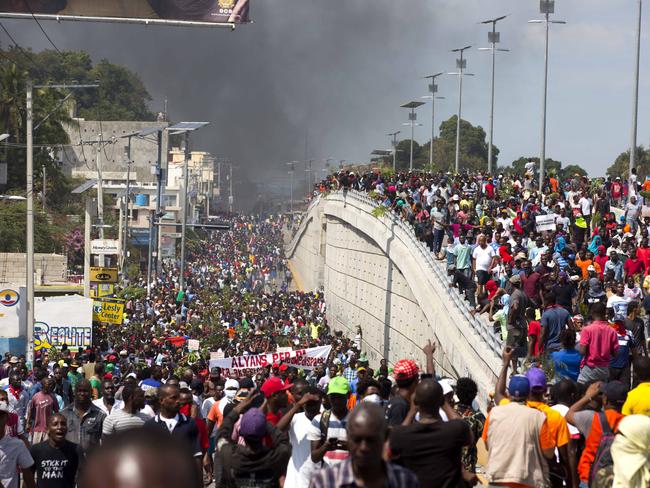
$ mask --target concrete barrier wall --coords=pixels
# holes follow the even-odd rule
[[[36,283],[43,283],[64,282],[66,277],[67,259],[65,255],[49,254],[44,254],[36,253],[34,259],[35,279]],[[26,283],[26,257],[25,253],[0,253],[0,283]]]
[[[429,252],[414,236],[411,228],[390,213],[376,218],[372,213],[376,205],[365,194],[350,192],[345,196],[339,191],[321,199],[318,203],[311,206],[287,251],[293,267],[309,290],[324,287],[329,321],[333,328],[352,336],[360,324],[363,335],[363,347],[375,367],[383,356],[391,363],[403,358],[415,358],[424,367],[424,358],[421,348],[430,337],[440,345],[435,357],[438,374],[446,376],[470,376],[478,383],[482,399],[493,388],[500,366],[499,352],[501,345],[491,333],[488,325],[470,316],[466,306],[455,290],[446,287],[443,264],[435,261]]]

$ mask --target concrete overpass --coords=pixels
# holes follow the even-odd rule
[[[365,193],[350,191],[345,195],[340,191],[316,198],[308,208],[298,229],[287,246],[286,253],[297,281],[305,290],[325,290],[328,321],[333,329],[342,331],[349,336],[354,336],[358,325],[362,327],[364,349],[374,367],[384,357],[391,363],[403,358],[412,358],[424,366],[424,356],[421,349],[428,339],[435,339],[439,346],[435,358],[438,375],[455,377],[470,376],[479,384],[479,399],[485,399],[488,392],[493,390],[501,363],[500,356],[503,345],[485,319],[472,317],[466,303],[455,289],[448,289],[445,265],[434,258],[426,246],[416,238],[410,225],[400,220],[393,212],[377,210],[378,205]]]

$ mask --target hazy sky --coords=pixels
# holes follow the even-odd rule
[[[501,149],[499,165],[507,164],[522,155],[539,155],[543,59],[543,25],[527,25],[528,19],[539,18],[538,0],[253,0],[251,15],[255,22],[232,31],[222,29],[161,27],[69,22],[42,22],[60,49],[87,49],[96,61],[104,58],[127,66],[140,75],[154,98],[151,110],[160,111],[167,96],[172,120],[210,120],[212,125],[195,136],[193,147],[233,158],[255,178],[274,182],[286,175],[285,161],[305,159],[305,134],[308,133],[308,158],[367,161],[372,148],[389,148],[388,132],[401,129],[406,134],[407,113],[398,105],[426,94],[426,73],[455,70],[453,48],[471,44],[475,47],[467,52],[468,71],[477,74],[464,84],[463,118],[488,129],[490,54],[474,49],[487,44],[487,28],[477,22],[504,14],[511,14],[500,26],[502,47],[512,49],[497,59],[497,97],[494,143]],[[619,153],[629,148],[636,0],[556,0],[556,18],[568,21],[566,26],[552,26],[549,83],[547,157],[583,165],[591,175],[601,175]],[[650,144],[648,34],[642,37],[639,144]],[[21,44],[38,50],[49,46],[33,20],[3,22]],[[447,75],[438,83],[444,100],[437,103],[438,122],[457,112],[457,78]],[[427,141],[430,133],[430,106],[422,107],[419,119],[425,126],[416,129],[416,140]],[[650,12],[645,11],[644,24],[649,27]]]

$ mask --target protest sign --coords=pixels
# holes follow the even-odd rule
[[[198,351],[200,347],[200,341],[196,339],[189,339],[187,342],[188,350],[191,351]]]
[[[222,368],[222,374],[226,377],[233,375],[250,374],[254,374],[263,368],[279,362],[302,369],[310,370],[318,366],[324,366],[330,353],[332,345],[310,348],[254,355],[230,357],[219,359],[210,359],[209,368],[218,367]]]
[[[552,231],[556,230],[556,223],[555,225],[556,214],[551,214],[547,215],[539,215],[535,217],[536,223],[536,229],[538,232],[551,230]]]

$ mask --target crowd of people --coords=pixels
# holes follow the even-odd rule
[[[407,358],[370,364],[363,349],[362,332],[350,337],[329,329],[323,293],[295,291],[282,247],[293,222],[283,217],[235,217],[230,231],[214,232],[189,249],[183,290],[176,264],[167,262],[148,294],[142,281],[124,290],[125,308],[123,325],[96,324],[93,331],[93,347],[83,351],[41,350],[32,365],[21,355],[6,354],[0,366],[0,478],[4,487],[54,487],[258,487],[262,488],[419,487],[463,488],[484,482],[496,487],[650,487],[650,369],[643,318],[648,234],[635,186],[628,189],[623,221],[611,217],[616,179],[597,188],[581,177],[562,183],[551,177],[543,195],[533,191],[534,176],[489,178],[485,175],[391,174],[369,171],[358,175],[348,171],[325,179],[315,191],[364,190],[414,225],[414,231],[448,267],[451,285],[464,292],[475,313],[490,318],[505,341],[502,366],[491,398],[480,398],[473,379],[440,377],[434,367],[435,342],[423,345],[424,365]],[[315,366],[298,367],[287,357],[253,369],[225,369],[210,365],[211,357],[242,357],[331,345],[330,357]],[[551,215],[549,230],[537,230],[537,217]],[[190,351],[189,340],[199,339],[199,351]]]

